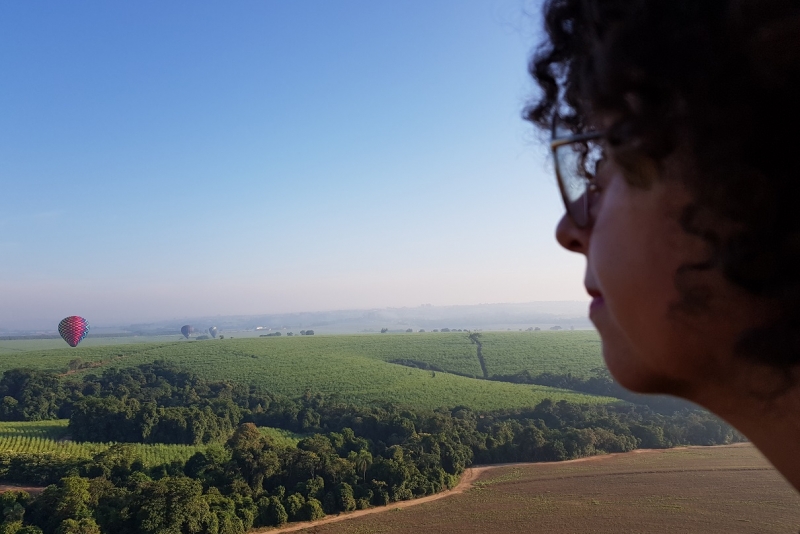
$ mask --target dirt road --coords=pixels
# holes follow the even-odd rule
[[[455,494],[462,493],[471,487],[474,481],[482,471],[496,466],[466,468],[458,485],[450,490],[436,494],[407,501],[394,502],[388,505],[336,515],[327,516],[319,520],[294,523],[284,527],[275,529],[271,528],[252,531],[273,534],[297,531],[316,526],[352,519],[366,515],[400,509],[418,505],[444,498]]]

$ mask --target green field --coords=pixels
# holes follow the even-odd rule
[[[107,443],[76,443],[68,439],[67,419],[35,422],[0,422],[0,454],[55,454],[72,458],[87,459],[106,450],[114,444]],[[136,456],[148,467],[179,460],[184,462],[197,452],[206,449],[202,446],[154,444],[138,444],[129,444],[133,449]]]
[[[295,447],[304,436],[284,429],[267,427],[259,427],[260,434],[267,436],[272,439],[273,443],[277,446],[284,447]]]
[[[359,403],[389,402],[421,408],[468,406],[474,409],[487,410],[533,406],[545,398],[583,403],[608,402],[612,399],[550,388],[473,379],[468,376],[482,376],[475,345],[470,342],[466,333],[429,333],[421,334],[331,335],[327,336],[236,339],[151,343],[38,350],[0,354],[0,371],[20,366],[64,372],[71,359],[79,358],[86,362],[96,362],[99,366],[79,373],[97,373],[106,368],[134,366],[159,360],[175,363],[211,380],[223,379],[255,385],[266,391],[297,397],[308,391],[335,394],[344,400]],[[567,370],[580,375],[601,364],[596,334],[589,332],[538,333],[513,332],[509,333],[485,333],[482,339],[484,355],[490,374],[509,374],[526,369],[533,374],[556,370]],[[466,376],[428,371],[387,363],[399,359],[422,361]]]
[[[8,354],[9,355],[18,354],[24,352],[63,349],[68,348],[65,342],[59,338],[51,339],[24,339],[0,340],[0,355]],[[180,335],[164,335],[162,336],[131,336],[109,337],[87,337],[80,343],[80,348],[89,347],[98,347],[133,344],[161,342],[175,342],[185,339]]]
[[[511,375],[527,370],[534,376],[544,373],[563,374],[569,373],[578,377],[587,377],[594,368],[605,366],[602,357],[599,336],[596,331],[585,331],[548,332],[484,333],[481,338],[483,355],[489,376],[504,375]]]
[[[68,419],[30,422],[0,422],[0,454],[55,454],[75,458],[87,459],[108,449],[113,444],[103,443],[79,443],[69,440]],[[197,452],[205,450],[205,446],[155,444],[151,445],[136,443],[127,445],[133,448],[135,456],[141,459],[145,466],[150,467],[178,460],[184,462]],[[259,429],[263,435],[269,436],[278,446],[295,446],[303,436],[282,429],[262,427]]]

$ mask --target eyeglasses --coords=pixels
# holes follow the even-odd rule
[[[605,130],[578,134],[574,134],[560,124],[558,116],[553,119],[551,143],[555,171],[561,195],[564,202],[567,214],[578,228],[587,228],[593,224],[591,212],[598,190],[594,180],[598,165],[602,162],[605,156],[605,150],[601,141],[606,134]]]

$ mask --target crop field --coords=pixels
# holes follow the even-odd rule
[[[534,376],[544,373],[565,374],[569,373],[579,377],[587,377],[593,369],[604,366],[601,351],[599,335],[592,330],[555,332],[536,332],[484,333],[481,337],[483,355],[489,376],[510,375],[527,370]]]
[[[23,352],[62,349],[66,348],[65,342],[59,338],[52,339],[22,339],[0,340],[0,355],[9,355],[18,354]],[[80,347],[102,347],[106,346],[161,342],[175,342],[184,338],[180,335],[144,336],[98,337],[92,337],[90,333],[81,343]]]
[[[79,443],[69,440],[68,420],[51,420],[32,422],[0,422],[0,454],[26,453],[31,454],[58,454],[78,458],[89,458],[108,449],[112,444],[96,443]],[[205,450],[204,446],[153,444],[129,444],[147,467],[177,460],[185,461],[198,451]],[[259,427],[260,432],[272,438],[276,445],[285,446],[295,446],[304,436],[282,429]]]
[[[0,422],[0,454],[54,454],[77,458],[89,458],[108,449],[113,444],[97,443],[79,443],[68,440],[67,419],[35,422]],[[186,461],[196,452],[204,450],[202,446],[153,444],[130,444],[136,455],[148,467],[177,460]]]
[[[171,362],[212,380],[221,379],[256,385],[264,390],[296,397],[307,391],[335,394],[344,400],[359,403],[389,402],[421,408],[452,407],[462,405],[481,410],[533,406],[545,398],[583,403],[606,403],[614,399],[543,387],[481,380],[445,373],[428,371],[387,363],[396,359],[406,359],[431,363],[441,368],[481,376],[476,348],[463,333],[451,334],[402,334],[232,339],[71,348],[0,355],[0,371],[20,366],[65,371],[70,360],[79,358],[86,362],[96,362],[101,366],[84,370],[80,373],[99,373],[105,368],[134,366],[159,360]],[[508,344],[509,350],[526,351],[525,334],[534,339],[538,334],[531,333],[487,334],[486,351],[495,338],[510,337],[519,341]],[[555,345],[560,336],[571,344],[579,336],[589,337],[581,331],[559,334],[541,334],[553,340],[549,345]],[[521,355],[515,361],[525,361]]]
[[[690,532],[704,533],[797,532],[800,527],[800,497],[751,445],[646,451],[549,464],[530,464],[489,469],[480,474],[472,489],[440,500],[400,509],[388,507],[387,511],[330,524],[323,524],[301,531],[318,534],[387,534],[411,532],[470,533],[519,532],[556,534],[582,532],[604,533],[637,532],[657,533]]]
[[[207,340],[212,343],[237,343],[249,341],[270,342],[275,352],[294,353],[308,349],[327,352],[356,354],[388,362],[399,360],[411,360],[425,363],[457,374],[480,377],[482,373],[477,357],[476,346],[469,341],[468,334],[464,333],[418,333],[408,334],[334,335],[307,337],[253,338],[234,340]],[[577,376],[586,376],[593,368],[603,365],[598,335],[594,330],[555,332],[482,332],[483,354],[490,376],[513,374],[527,369],[533,375],[544,373],[571,373]],[[0,340],[0,370],[5,370],[24,357],[26,365],[44,368],[63,367],[73,358],[80,357],[86,361],[113,354],[115,348],[119,354],[137,353],[141,344],[173,345],[191,343],[180,336],[156,336],[144,337],[130,336],[122,338],[86,338],[77,349],[67,348],[62,340]],[[29,359],[25,356],[32,352],[39,353],[36,358]]]
[[[446,370],[468,375],[482,376],[482,372],[477,358],[475,345],[470,342],[466,333],[450,334],[416,333],[414,334],[332,335],[326,336],[258,338],[216,340],[205,340],[211,343],[232,343],[237,344],[250,342],[269,343],[272,351],[290,355],[307,350],[364,355],[383,361],[406,359],[425,362]],[[115,349],[124,354],[136,354],[140,347],[129,340],[149,340],[149,344],[177,346],[181,344],[200,343],[185,340],[180,336],[163,337],[87,338],[75,349],[68,348],[62,340],[18,340],[0,341],[0,370],[5,370],[22,356],[27,361],[37,360],[44,366],[65,366],[72,359],[78,357],[88,361],[98,359],[99,355],[113,354]],[[36,358],[28,359],[30,352],[38,353]],[[118,343],[109,343],[112,339]]]

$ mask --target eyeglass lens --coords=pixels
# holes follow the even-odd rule
[[[568,214],[579,227],[586,227],[589,223],[589,209],[587,196],[588,182],[587,178],[579,173],[582,157],[578,147],[572,144],[566,144],[557,148],[555,152],[557,171],[560,181],[561,191]]]
[[[598,166],[605,156],[604,143],[598,134],[597,138],[584,141],[569,142],[558,146],[555,150],[555,162],[556,170],[562,195],[568,214],[578,226],[585,227],[591,224],[591,205],[594,199],[589,187],[591,181],[594,177]],[[553,139],[567,139],[573,136],[574,132],[556,118],[553,125]]]

